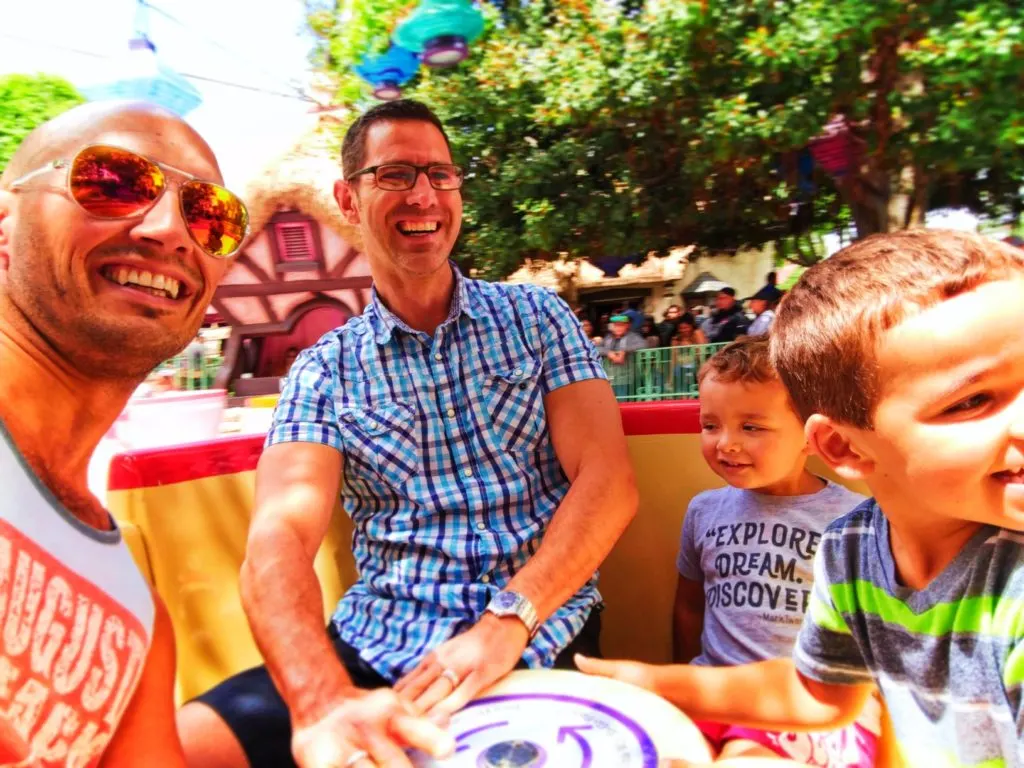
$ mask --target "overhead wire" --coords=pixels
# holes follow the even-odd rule
[[[189,79],[197,80],[284,98],[294,99],[314,104],[319,103],[307,95],[301,93],[288,93],[219,79],[203,75],[175,70],[179,75]],[[6,33],[0,31],[0,38],[4,38],[30,44],[73,53],[100,59],[110,59],[115,57],[108,54],[84,50],[43,40],[36,40]]]
[[[186,31],[201,38],[206,42],[244,65],[257,69],[264,74],[273,78],[298,94],[304,99],[313,103],[319,103],[292,80],[283,80],[259,64],[242,56],[235,51],[230,50],[218,41],[195,29],[162,8],[146,0],[138,0],[142,5],[176,24]]]

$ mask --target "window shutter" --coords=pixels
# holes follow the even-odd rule
[[[309,221],[297,221],[295,222],[279,222],[274,225],[280,259],[284,262],[294,262],[298,261],[311,262],[316,260],[316,252],[313,237],[312,228]]]

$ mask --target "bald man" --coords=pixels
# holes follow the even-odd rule
[[[222,183],[217,161],[204,140],[175,115],[147,105],[119,103],[78,107],[37,129],[22,144],[0,178],[0,631],[0,763],[34,766],[184,766],[173,710],[174,644],[168,613],[136,568],[112,518],[87,488],[87,467],[91,454],[145,376],[159,363],[181,350],[197,333],[206,308],[237,247],[246,222],[244,205],[224,190],[222,196],[205,182]]]

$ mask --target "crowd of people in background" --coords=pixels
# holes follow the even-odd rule
[[[769,272],[764,285],[754,294],[742,300],[738,299],[734,288],[726,285],[715,295],[713,308],[698,304],[687,307],[687,301],[672,304],[666,308],[660,321],[652,315],[643,313],[641,301],[624,302],[608,314],[600,316],[600,327],[595,329],[592,319],[585,317],[582,309],[577,310],[584,332],[598,348],[617,395],[628,394],[634,377],[633,354],[643,349],[673,348],[664,357],[665,372],[661,377],[662,383],[674,383],[688,389],[696,382],[693,377],[698,361],[695,352],[677,349],[702,345],[728,343],[742,336],[758,336],[767,334],[775,317],[775,309],[784,294],[777,286],[776,272]]]
[[[784,293],[776,285],[776,272],[769,272],[763,287],[747,299],[737,300],[735,288],[727,286],[719,291],[710,307],[682,297],[681,303],[673,303],[664,309],[660,320],[644,311],[643,303],[636,299],[619,304],[610,312],[599,315],[597,327],[582,307],[575,309],[584,332],[599,350],[612,379],[624,379],[634,351],[646,349],[690,347],[730,342],[742,335],[766,335],[775,316],[775,308]],[[172,391],[197,389],[209,386],[210,382],[200,380],[205,374],[205,357],[220,344],[197,336],[182,353],[151,373],[136,395],[143,396]],[[269,371],[269,375],[284,378],[297,356],[300,348],[291,346]],[[680,371],[679,359],[686,353],[672,352],[673,370]],[[682,364],[687,371],[691,366]]]
[[[736,290],[730,286],[723,287],[714,298],[712,307],[690,302],[674,303],[665,308],[661,319],[643,312],[642,302],[636,299],[622,303],[609,312],[600,314],[597,327],[582,307],[576,310],[585,333],[598,347],[606,344],[610,339],[629,337],[634,345],[636,336],[644,343],[636,348],[649,348],[730,342],[742,335],[762,335],[767,333],[775,316],[775,310],[784,293],[777,285],[776,272],[769,272],[764,286],[746,299],[737,299]]]

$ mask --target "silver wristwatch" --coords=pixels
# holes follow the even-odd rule
[[[538,616],[533,604],[524,596],[514,591],[501,591],[490,601],[485,610],[499,617],[517,617],[527,628],[530,639],[534,636],[539,628]]]

